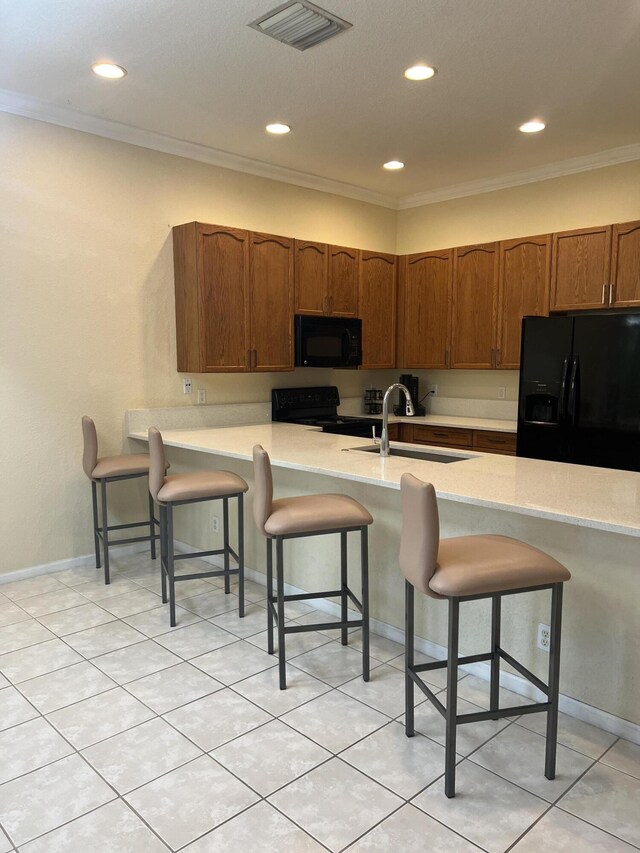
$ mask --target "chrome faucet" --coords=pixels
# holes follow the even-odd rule
[[[388,415],[389,397],[394,390],[399,390],[405,393],[407,408],[407,413],[410,417],[414,415],[414,411],[410,393],[406,386],[400,383],[393,383],[387,390],[384,396],[383,405],[382,431],[380,445],[380,457],[388,457],[390,454],[388,432]]]

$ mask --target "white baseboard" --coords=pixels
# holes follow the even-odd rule
[[[560,694],[559,701],[560,710],[568,715],[640,745],[640,725],[614,715],[568,696]],[[63,571],[74,567],[92,564],[96,556],[92,553],[85,555],[22,569],[0,575],[0,585],[41,575]],[[501,686],[526,697],[540,701],[544,697],[529,681],[515,674],[502,671],[500,680]],[[405,636],[403,630],[387,623],[371,618],[370,623],[371,632],[403,645]],[[415,649],[438,660],[445,660],[447,652],[445,647],[425,639],[415,637]],[[331,601],[320,598],[307,600],[318,610],[340,617],[340,606]],[[462,666],[466,671],[485,681],[490,681],[490,666],[484,662]],[[262,572],[245,567],[245,578],[266,588],[266,575]],[[118,554],[129,554],[144,550],[146,546],[136,544],[119,547]],[[175,540],[175,550],[183,553],[197,550],[196,546]],[[307,592],[290,584],[284,583],[285,594],[301,594]],[[211,556],[202,559],[222,568],[223,564],[219,556]],[[355,617],[356,611],[349,611]]]

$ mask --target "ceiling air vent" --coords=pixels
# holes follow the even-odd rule
[[[249,26],[283,43],[302,51],[307,49],[336,35],[340,32],[351,27],[351,24],[333,15],[305,0],[298,0],[298,2],[288,2],[281,5],[254,21]]]

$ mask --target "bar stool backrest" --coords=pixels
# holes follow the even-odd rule
[[[149,451],[150,455],[149,464],[149,490],[154,501],[157,501],[158,493],[164,484],[166,468],[165,454],[163,442],[160,431],[155,427],[150,427],[148,431]]]
[[[82,417],[83,446],[83,469],[88,478],[92,479],[92,473],[97,466],[98,450],[97,434],[94,421],[86,415]]]
[[[426,594],[431,595],[429,583],[436,569],[439,546],[439,518],[436,494],[432,484],[423,482],[407,472],[401,478],[402,525],[399,560],[401,571],[413,587]]]
[[[272,512],[273,492],[273,483],[270,459],[268,454],[261,445],[255,445],[253,449],[254,476],[253,514],[255,523],[260,532],[266,535],[265,524]]]

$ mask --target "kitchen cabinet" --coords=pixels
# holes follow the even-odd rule
[[[322,315],[326,313],[327,300],[328,258],[328,245],[295,239],[295,314]]]
[[[611,283],[609,298],[610,306],[615,308],[632,307],[640,307],[640,221],[613,225],[612,238]]]
[[[399,440],[405,442],[445,447],[464,450],[475,449],[483,453],[496,453],[506,455],[516,455],[516,434],[514,433],[453,427],[439,427],[403,422],[398,424],[399,428]]]
[[[417,369],[448,368],[450,363],[453,260],[453,249],[408,255],[402,259],[401,280],[400,318],[402,323],[400,331],[400,359],[402,367]]]
[[[490,369],[495,367],[496,353],[496,322],[498,295],[499,250],[497,242],[457,248],[454,251],[453,281],[451,367],[469,369]]]
[[[249,289],[252,362],[251,369],[258,372],[293,371],[293,318],[294,296],[294,268],[293,239],[267,234],[250,232],[250,285]]]
[[[367,251],[361,251],[360,257],[358,302],[363,334],[363,353],[362,368],[382,369],[395,367],[396,361],[396,297],[397,275],[397,256]]]
[[[173,228],[177,348],[177,370],[193,372],[238,372],[293,370],[293,240],[226,227],[194,222]]]
[[[551,235],[537,236],[504,241],[499,244],[498,318],[495,366],[504,369],[518,369],[520,364],[521,327],[523,317],[533,315],[547,316],[549,312],[551,258]]]
[[[358,277],[358,250],[349,248],[299,240],[295,240],[295,313],[310,315],[324,315],[350,317],[357,317]]]
[[[612,225],[561,232],[553,234],[551,290],[551,310],[563,311],[577,309],[596,309],[608,306],[611,262],[611,249]]]

